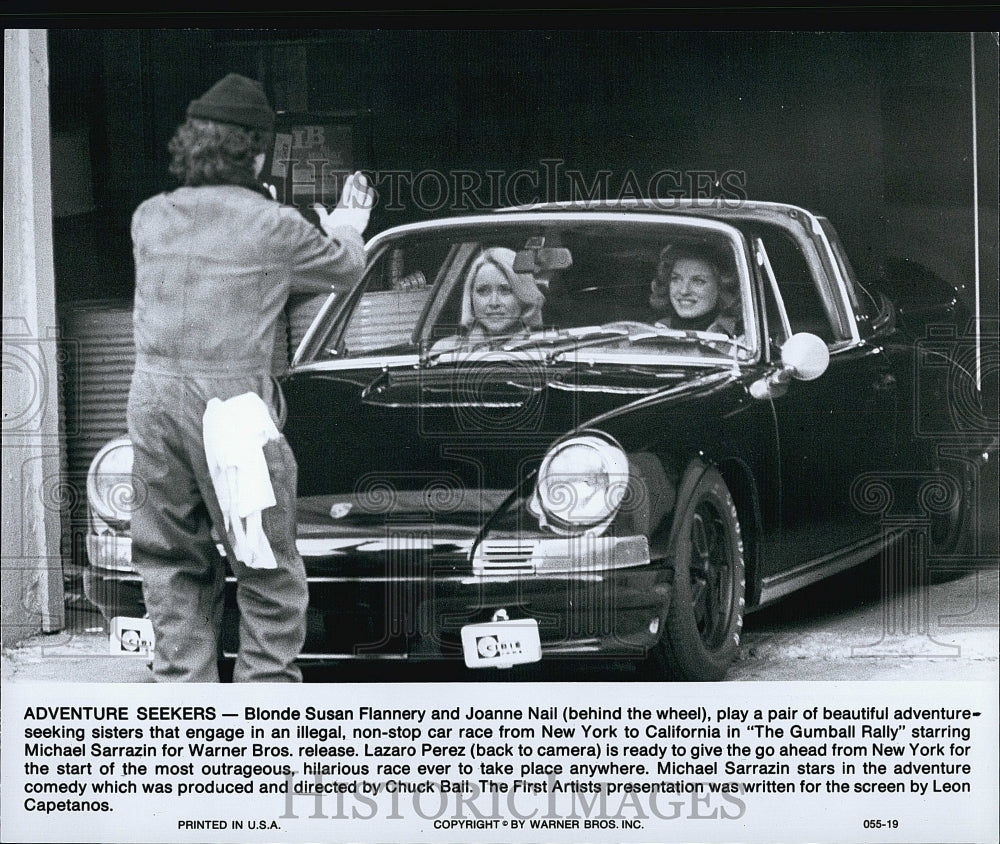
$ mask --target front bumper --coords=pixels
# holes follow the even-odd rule
[[[659,640],[670,605],[671,570],[661,561],[651,561],[645,537],[604,537],[594,540],[499,538],[483,544],[470,556],[473,543],[469,539],[409,535],[356,540],[299,539],[299,549],[306,564],[309,592],[306,641],[300,659],[305,662],[352,660],[462,660],[461,631],[464,625],[489,621],[502,609],[511,620],[533,618],[538,622],[543,657],[601,657],[640,658]],[[131,539],[126,535],[109,532],[87,536],[91,563],[85,582],[87,596],[107,617],[144,615],[140,579],[131,566]],[[222,647],[226,656],[234,656],[238,648],[238,611],[235,600],[235,578],[227,576]]]

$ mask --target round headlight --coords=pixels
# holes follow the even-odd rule
[[[135,492],[133,482],[133,448],[129,438],[121,437],[108,442],[96,455],[91,463],[87,479],[87,492],[89,504],[99,517],[107,521],[118,523],[129,523],[135,504]]]
[[[609,525],[617,512],[626,493],[629,477],[628,461],[624,451],[611,441],[597,435],[583,435],[560,443],[547,454],[541,465],[535,491],[529,506],[542,524],[561,534],[600,533]]]

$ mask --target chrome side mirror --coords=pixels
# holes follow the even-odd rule
[[[782,346],[780,351],[781,368],[769,375],[755,381],[749,388],[751,396],[756,399],[775,398],[784,394],[790,381],[794,379],[808,381],[818,378],[825,372],[829,364],[829,351],[825,342],[819,337],[811,333],[803,332],[792,335]]]
[[[803,332],[792,335],[781,347],[781,358],[782,368],[789,370],[793,378],[808,381],[813,380],[821,376],[826,370],[829,364],[829,351],[825,342],[814,334]]]

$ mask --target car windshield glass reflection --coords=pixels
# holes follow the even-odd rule
[[[375,256],[349,315],[327,330],[326,354],[343,359],[420,353],[423,362],[444,362],[470,352],[500,352],[539,347],[554,355],[582,347],[659,357],[696,355],[751,360],[755,341],[743,330],[750,317],[745,298],[750,287],[740,236],[727,227],[690,221],[567,221],[563,219],[531,224],[504,221],[425,232],[413,232],[390,243]]]

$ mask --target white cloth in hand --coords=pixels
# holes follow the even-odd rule
[[[252,391],[224,401],[214,397],[208,402],[203,418],[203,436],[208,467],[224,519],[224,526],[237,558],[249,568],[277,568],[277,562],[262,526],[262,511],[275,505],[276,501],[263,449],[265,442],[281,437],[263,400]]]

